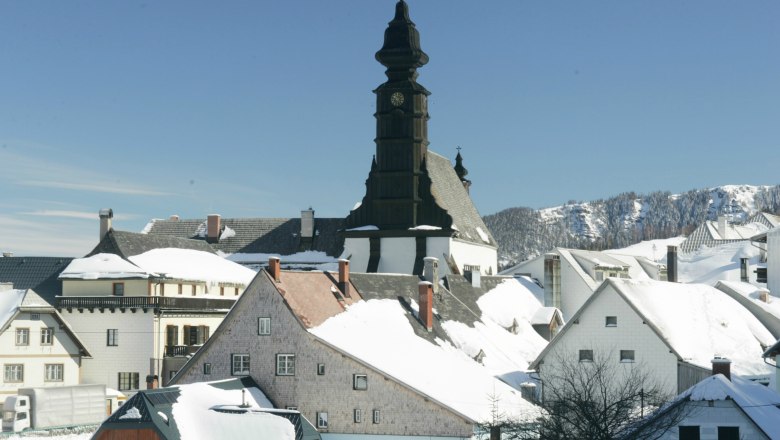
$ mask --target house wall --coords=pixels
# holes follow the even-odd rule
[[[80,311],[63,309],[61,314],[91,353],[92,357],[82,360],[82,383],[106,384],[110,388],[119,389],[118,372],[139,372],[139,388],[145,388],[145,377],[149,374],[154,347],[153,343],[155,315],[150,308],[145,312],[141,309],[127,309],[123,312],[118,309],[104,309],[103,313],[97,309]],[[118,346],[107,346],[107,329],[118,329]]]
[[[80,280],[62,279],[63,296],[113,296],[113,283],[124,283],[124,296],[149,296],[149,281],[145,279],[125,280]]]
[[[165,357],[165,349],[167,342],[167,326],[172,325],[178,327],[178,340],[176,345],[188,345],[185,340],[184,330],[184,326],[199,326],[204,325],[209,327],[209,337],[214,333],[224,318],[224,313],[213,314],[183,313],[169,314],[163,313],[155,323],[154,330],[154,369],[159,372],[161,385],[166,384],[171,377],[171,371],[177,371],[184,362],[171,361],[166,364],[163,360]]]
[[[497,257],[497,251],[494,247],[480,245],[455,239],[451,239],[450,243],[452,255],[462,274],[464,265],[478,265],[482,274],[498,274]]]
[[[582,272],[579,266],[574,266],[567,258],[561,257],[561,312],[565,321],[568,321],[590,297],[594,291],[588,283],[582,278],[589,275]]]
[[[346,238],[344,244],[344,251],[342,255],[345,258],[350,258],[350,266],[352,271],[359,272],[366,272],[370,255],[370,246],[368,238]]]
[[[577,366],[580,349],[592,349],[596,360],[601,356],[606,357],[607,362],[615,368],[616,381],[623,374],[627,374],[633,369],[641,368],[644,372],[671,395],[677,395],[677,358],[655,333],[617,293],[610,285],[589,304],[576,321],[568,321],[566,326],[572,326],[563,333],[545,356],[540,367],[540,374],[544,382],[548,384],[560,369],[561,362],[571,362]],[[635,363],[620,363],[620,350],[635,350]],[[617,316],[617,327],[606,327],[606,316]]]
[[[718,440],[718,427],[738,426],[741,439],[769,439],[731,400],[718,401],[705,401],[687,402],[685,411],[686,417],[677,425],[658,439],[661,440],[674,440],[679,438],[679,426],[700,426],[700,440]]]
[[[780,228],[771,229],[767,234],[767,286],[772,296],[780,297]]]
[[[381,238],[380,241],[381,256],[379,261],[378,270],[379,273],[397,273],[410,274],[413,272],[416,255],[416,242],[414,237],[400,237],[398,238]]]
[[[260,276],[251,284],[241,301],[233,310],[211,341],[182,370],[176,380],[177,384],[231,378],[231,355],[235,353],[250,354],[250,373],[273,403],[281,408],[293,406],[316,425],[317,412],[328,412],[328,433],[387,435],[415,435],[471,437],[472,427],[470,422],[375,371],[321,342],[305,330],[290,311],[268,277]],[[276,376],[276,355],[280,353],[295,354],[295,376]],[[271,336],[258,336],[258,317],[271,316]],[[368,390],[353,390],[353,374],[367,374]],[[358,424],[352,420],[355,408],[363,410],[363,422]],[[377,424],[372,423],[372,411],[376,409],[380,410],[381,421]],[[204,363],[211,363],[211,375],[204,374]],[[325,375],[317,375],[318,364],[324,364]]]
[[[40,313],[40,319],[32,319],[31,313],[23,312],[18,315],[4,332],[0,333],[0,382],[0,406],[7,395],[16,394],[18,388],[31,387],[46,387],[79,385],[80,355],[78,347],[66,332],[60,329],[60,325],[53,315],[48,313]],[[5,382],[4,373],[7,364],[23,364],[23,382]],[[45,364],[63,364],[63,381],[45,381]],[[16,328],[24,328],[29,329],[29,344],[25,346],[16,345]],[[41,328],[54,328],[53,340],[51,345],[41,345]]]

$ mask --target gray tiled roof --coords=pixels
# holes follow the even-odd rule
[[[150,235],[123,231],[111,230],[106,235],[100,242],[87,256],[91,256],[100,253],[110,253],[118,255],[125,259],[155,249],[170,248],[187,249],[215,253],[214,249],[207,243],[201,240],[193,240],[164,235]]]
[[[58,276],[72,260],[72,258],[50,257],[1,257],[0,262],[0,282],[12,282],[15,289],[32,289],[43,299],[50,304],[54,304],[54,297],[61,294],[62,288]]]
[[[261,253],[289,255],[306,250],[320,251],[337,258],[343,251],[343,238],[338,231],[343,228],[344,218],[315,218],[315,236],[310,245],[301,244],[301,218],[221,218],[221,225],[234,231],[235,235],[212,244],[214,248],[226,253]],[[205,242],[205,238],[198,233],[205,228],[206,219],[187,219],[185,220],[153,220],[147,232],[150,236],[170,236],[192,239]]]
[[[482,244],[486,244],[498,247],[495,240],[479,214],[463,184],[457,175],[449,159],[438,154],[428,150],[426,167],[431,180],[431,191],[438,205],[445,210],[452,217],[453,223],[459,232],[457,237],[466,241]],[[487,236],[489,243],[483,241],[477,229],[481,229]]]

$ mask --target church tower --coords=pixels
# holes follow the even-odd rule
[[[454,272],[460,264],[452,261],[450,241],[454,238],[473,235],[480,244],[492,247],[495,256],[495,242],[476,211],[465,187],[449,160],[428,150],[428,90],[417,82],[418,70],[430,60],[421,47],[419,33],[410,18],[407,4],[401,0],[396,4],[394,18],[390,21],[384,35],[384,44],[375,57],[386,69],[387,80],[376,88],[376,150],[366,184],[366,193],[360,205],[347,216],[345,232],[345,256],[365,261],[365,272],[398,272],[421,274],[423,266],[423,258],[427,256],[449,259],[448,264]],[[362,270],[362,264],[353,262],[353,270]],[[495,257],[490,270],[495,271]]]

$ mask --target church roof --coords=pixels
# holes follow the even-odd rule
[[[301,218],[221,218],[221,225],[235,232],[229,237],[223,232],[223,238],[212,244],[214,249],[227,253],[257,253],[291,255],[304,250],[320,251],[330,256],[339,256],[343,249],[343,239],[337,231],[343,228],[344,218],[314,218],[315,234],[311,243],[305,249],[301,249]],[[149,236],[170,236],[197,240],[205,243],[206,219],[156,220],[150,222],[145,231]]]

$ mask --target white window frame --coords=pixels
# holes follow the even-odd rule
[[[356,423],[362,423],[362,410],[360,409],[354,409],[353,416],[353,422]]]
[[[62,382],[64,379],[64,364],[44,364],[44,382]]]
[[[594,358],[594,354],[592,349],[580,349],[578,353],[578,358],[579,362],[593,362]],[[590,355],[588,359],[588,356],[582,356],[587,354],[589,353]]]
[[[231,374],[235,376],[244,376],[250,374],[250,355],[246,353],[231,354]]]
[[[375,424],[379,424],[381,421],[381,415],[380,410],[376,409],[375,408],[372,412],[372,422]]]
[[[325,375],[325,364],[323,363],[318,363],[317,366],[317,375]]]
[[[54,327],[45,327],[41,328],[41,332],[40,345],[44,346],[48,346],[53,345],[54,335]]]
[[[317,412],[316,414],[316,418],[317,428],[320,429],[327,429],[328,427],[328,413],[323,411],[324,412]]]
[[[367,390],[368,386],[368,378],[366,374],[353,374],[353,390],[358,390],[363,391]]]
[[[117,347],[118,345],[119,333],[119,329],[107,329],[106,332],[106,346],[111,347]]]
[[[295,354],[286,353],[276,354],[276,376],[295,376]]]
[[[623,363],[634,363],[635,361],[635,350],[620,350],[620,362]]]
[[[4,382],[9,383],[24,383],[24,364],[4,364]]]
[[[15,333],[15,346],[29,346],[29,328],[16,328]]]
[[[206,375],[211,375],[212,373],[212,364],[210,363],[204,363],[203,366],[203,374]]]
[[[271,334],[271,317],[258,317],[258,334],[263,336]]]
[[[617,327],[618,323],[618,321],[617,316],[606,316],[605,319],[605,327]]]

